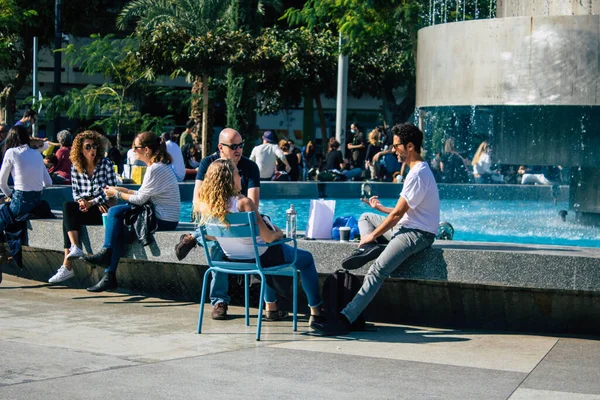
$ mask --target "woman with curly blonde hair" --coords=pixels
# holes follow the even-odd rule
[[[198,195],[194,208],[195,215],[200,215],[200,225],[215,219],[226,224],[226,215],[230,213],[245,212],[255,212],[260,235],[256,240],[260,243],[269,243],[283,238],[283,233],[280,229],[273,225],[269,228],[258,212],[256,204],[250,199],[241,195],[241,178],[237,167],[228,159],[221,158],[213,162],[208,169]],[[296,267],[300,272],[303,288],[306,294],[311,312],[311,321],[316,318],[322,318],[321,301],[318,282],[318,275],[316,271],[314,260],[310,252],[298,248],[297,253]],[[225,256],[231,260],[254,260],[255,256],[252,238],[216,238]],[[294,248],[285,244],[275,246],[259,248],[260,259],[263,267],[275,266],[292,260],[294,255]],[[265,321],[276,321],[287,317],[287,313],[277,308],[275,291],[267,285],[264,298],[266,305]]]
[[[108,186],[114,186],[116,182],[116,175],[111,161],[104,157],[104,138],[95,131],[87,130],[78,134],[73,142],[70,154],[70,159],[72,163],[71,176],[72,191],[74,201],[63,202],[63,217],[64,255],[63,263],[54,276],[49,279],[49,283],[58,283],[66,280],[74,276],[71,264],[71,259],[83,257],[84,253],[81,248],[79,237],[82,225],[102,225],[102,214],[107,212],[110,206],[117,202],[109,200],[102,189]]]

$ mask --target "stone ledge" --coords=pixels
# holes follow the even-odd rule
[[[479,329],[586,334],[600,334],[599,249],[562,248],[551,246],[530,246],[449,242],[438,242],[431,248],[409,259],[404,267],[388,279],[365,312],[368,320],[393,323]],[[182,262],[177,262],[172,250],[180,235],[192,228],[184,225],[176,231],[156,233],[157,244],[145,248],[135,245],[128,248],[118,270],[119,292],[198,302],[204,273],[206,269],[203,252],[196,249]],[[5,272],[44,282],[56,271],[63,259],[61,220],[31,220],[28,245],[23,248],[24,268],[20,270],[12,264],[4,266]],[[321,280],[339,267],[340,260],[352,251],[356,244],[327,241],[299,241],[299,246],[313,252]],[[68,286],[83,289],[97,282],[103,271],[77,259],[74,263],[75,277],[65,282]],[[97,251],[102,244],[104,231],[102,227],[92,225],[82,237],[86,251]],[[243,288],[232,275],[229,289],[233,304],[243,304]],[[250,292],[252,306],[257,307],[257,288]],[[367,266],[353,272],[361,278],[367,272]],[[306,312],[305,301],[300,290],[300,310]],[[282,299],[281,306],[286,308],[286,300]]]
[[[519,245],[486,243],[437,241],[432,247],[410,258],[403,267],[391,276],[406,279],[410,279],[531,288],[600,291],[600,249],[557,246]],[[176,231],[160,232],[155,233],[155,243],[144,248],[138,244],[126,246],[123,259],[162,263],[187,264],[205,266],[206,260],[201,247],[197,247],[181,262],[176,259],[173,248],[179,241],[181,234],[193,230],[193,224],[181,223]],[[318,272],[327,275],[340,267],[341,261],[351,253],[357,244],[332,241],[310,241],[299,238],[298,246],[311,252],[315,259]],[[29,246],[36,248],[62,252],[62,219],[52,220],[30,220]],[[88,226],[82,231],[82,243],[86,253],[95,253],[102,247],[105,229],[101,226]],[[368,269],[368,265],[354,271],[358,275],[364,275]]]

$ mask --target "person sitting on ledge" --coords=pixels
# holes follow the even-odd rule
[[[71,150],[70,157],[72,162],[71,183],[74,201],[67,201],[63,203],[63,214],[64,260],[57,272],[49,279],[48,283],[60,283],[75,276],[71,264],[72,259],[83,257],[84,253],[81,248],[79,237],[82,225],[102,225],[102,214],[108,212],[109,207],[116,204],[116,199],[108,199],[103,191],[104,187],[116,185],[116,175],[111,161],[104,157],[104,141],[101,135],[94,131],[89,130],[79,133],[76,137]]]
[[[2,205],[3,209],[0,215],[0,233],[4,232],[7,227],[11,226],[17,221],[23,221],[42,204],[42,189],[52,185],[52,180],[44,164],[43,157],[38,151],[31,148],[29,134],[26,128],[20,125],[15,125],[9,132],[5,144],[3,164],[0,169],[0,189],[10,202]],[[8,261],[9,256],[3,243],[0,243],[0,265]],[[8,185],[8,181],[11,174],[14,182],[14,191]]]
[[[267,243],[279,240],[283,237],[283,232],[274,225],[271,231],[258,213],[257,206],[251,199],[240,195],[242,186],[240,173],[231,160],[222,158],[215,161],[209,166],[199,191],[199,196],[194,206],[195,215],[200,215],[200,225],[216,220],[225,222],[225,218],[228,213],[244,212],[255,212],[260,234],[256,239],[259,243]],[[311,313],[310,322],[317,321],[322,316],[321,301],[318,276],[312,254],[302,249],[297,249],[296,267],[300,272],[302,285],[307,297]],[[254,261],[255,255],[252,240],[248,238],[216,238],[223,252],[228,259]],[[286,244],[259,248],[261,265],[265,267],[279,265],[291,261],[294,256],[294,248]],[[267,285],[265,291],[264,299],[265,303],[265,321],[276,321],[287,317],[287,313],[282,310],[278,310],[275,291]]]
[[[386,218],[374,216],[361,216],[359,223],[361,238],[359,247],[351,257],[354,261],[347,260],[342,266],[356,268],[376,258],[365,277],[362,287],[352,300],[341,312],[336,320],[330,321],[312,322],[311,327],[326,336],[345,334],[351,330],[351,325],[365,309],[379,290],[385,279],[411,255],[431,246],[438,231],[440,216],[440,202],[436,183],[432,171],[420,155],[423,138],[422,132],[412,124],[397,124],[392,130],[393,136],[393,146],[401,161],[407,163],[410,170],[405,180],[399,200],[394,208],[383,207],[376,198],[371,198],[368,203],[378,211],[388,214]],[[381,236],[390,241],[384,249],[376,243]]]
[[[103,248],[96,254],[83,257],[88,262],[108,267],[102,279],[95,285],[86,290],[92,292],[99,292],[117,289],[116,273],[123,246],[122,227],[126,213],[131,210],[132,205],[143,205],[150,202],[154,207],[157,221],[157,231],[174,230],[178,225],[180,210],[180,194],[177,179],[170,165],[172,160],[167,152],[165,143],[158,136],[151,132],[142,132],[134,138],[133,146],[137,159],[143,162],[148,166],[140,188],[136,191],[121,187],[107,186],[104,191],[106,197],[126,201],[126,203],[113,206],[108,211]]]

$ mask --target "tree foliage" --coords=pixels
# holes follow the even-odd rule
[[[293,8],[287,10],[283,17],[292,25],[305,25],[310,28],[325,26],[333,29],[346,39],[342,51],[351,57],[349,72],[349,92],[356,96],[367,93],[382,99],[384,104],[384,116],[388,123],[408,119],[414,108],[415,96],[416,34],[421,25],[420,15],[421,3],[415,0],[308,0],[301,9]],[[397,100],[398,89],[402,89],[402,101]]]
[[[90,75],[100,74],[105,78],[106,82],[99,86],[95,85],[89,85],[82,89],[71,89],[66,94],[54,97],[48,106],[48,114],[51,118],[65,112],[67,117],[74,119],[93,119],[100,116],[90,127],[100,126],[105,132],[116,132],[118,145],[120,146],[122,133],[131,133],[140,130],[155,130],[159,134],[164,125],[172,123],[172,115],[160,118],[141,113],[138,106],[139,100],[143,95],[147,82],[144,78],[145,72],[141,67],[137,58],[139,43],[137,39],[133,37],[117,39],[112,35],[103,36],[97,35],[91,35],[92,40],[88,45],[77,47],[71,44],[64,49],[66,61],[73,65],[77,66],[85,73]]]

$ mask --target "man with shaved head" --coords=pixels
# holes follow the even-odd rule
[[[249,198],[257,205],[259,204],[260,190],[260,173],[257,164],[242,155],[242,151],[244,142],[239,132],[230,128],[224,128],[219,135],[218,151],[211,155],[202,159],[196,177],[193,199],[195,203],[200,188],[209,165],[216,160],[220,158],[225,158],[229,159],[237,166],[241,179],[242,187],[241,194]],[[211,315],[213,319],[221,320],[227,318],[227,309],[230,298],[228,291],[228,281],[227,274],[215,272],[213,272],[213,278],[211,282],[210,293],[211,303],[214,308]],[[176,246],[176,251],[177,257],[181,260],[197,242],[199,235],[199,231],[192,235],[187,235],[183,236],[180,244]]]

